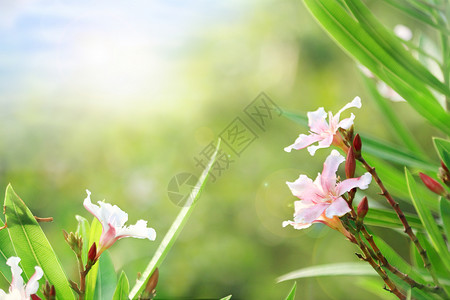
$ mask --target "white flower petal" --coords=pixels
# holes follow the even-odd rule
[[[7,260],[6,265],[10,266],[12,275],[11,286],[12,289],[23,289],[24,285],[24,284],[23,280],[21,276],[22,270],[19,266],[19,263],[21,259],[18,257],[12,256]]]
[[[146,238],[152,241],[156,239],[156,233],[154,229],[152,228],[148,228],[147,225],[147,221],[141,220],[139,220],[135,225],[131,225],[127,227],[122,228],[117,232],[116,237],[118,238],[127,237],[131,237],[144,239]]]
[[[327,157],[325,163],[324,161],[323,170],[321,176],[321,185],[323,190],[325,194],[332,193],[334,192],[336,184],[336,173],[340,164],[346,160],[337,150],[332,150],[331,154]]]
[[[39,283],[38,280],[42,278],[43,274],[44,274],[42,269],[40,267],[36,266],[35,269],[35,273],[32,275],[27,284],[25,290],[26,295],[29,296],[36,293],[37,292],[39,287]]]

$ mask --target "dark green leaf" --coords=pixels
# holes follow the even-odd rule
[[[17,255],[13,247],[10,236],[9,231],[6,227],[0,231],[0,275],[2,279],[3,280],[9,284],[11,280],[11,272],[10,267],[6,265],[6,262],[9,257],[13,256],[17,256]],[[0,227],[1,227],[5,226],[2,220],[0,220]]]

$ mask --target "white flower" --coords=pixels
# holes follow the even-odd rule
[[[7,294],[0,288],[0,299],[5,300],[27,300],[31,299],[31,295],[35,295],[38,290],[39,286],[38,280],[43,277],[43,271],[40,267],[36,266],[35,269],[35,273],[31,277],[25,286],[21,276],[22,270],[19,266],[20,258],[12,256],[8,259],[6,263],[11,269],[12,277],[11,284],[9,288],[9,293]]]
[[[140,220],[134,225],[124,226],[129,216],[117,206],[100,201],[98,201],[99,206],[92,203],[90,197],[91,192],[86,189],[87,196],[83,203],[84,207],[98,219],[102,225],[103,229],[97,249],[97,257],[99,257],[102,252],[110,247],[117,240],[125,237],[146,238],[150,240],[155,240],[156,236],[156,231],[152,228],[147,228],[147,221]]]

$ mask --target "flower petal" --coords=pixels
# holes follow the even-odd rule
[[[322,136],[313,133],[309,135],[300,134],[299,136],[293,144],[289,146],[284,148],[284,151],[289,152],[293,149],[299,150],[304,148],[324,138],[320,137]]]
[[[315,133],[321,133],[329,129],[329,126],[325,119],[326,119],[327,115],[327,114],[322,106],[320,108],[313,112],[309,112],[307,113],[308,119],[308,127],[309,125],[311,131]]]
[[[304,229],[309,227],[313,224],[311,223],[307,223],[309,224],[303,223],[298,223],[288,220],[290,221],[284,221],[282,224],[283,227],[287,227],[285,226],[289,225],[293,226],[296,229]]]
[[[314,222],[312,221],[317,221],[317,220],[320,216],[330,204],[328,203],[312,203],[311,205],[307,206],[306,206],[302,209],[296,212],[294,216],[294,222],[299,223],[308,224]]]
[[[339,196],[351,190],[352,189],[357,187],[361,189],[367,189],[369,184],[371,183],[372,177],[370,173],[365,173],[365,174],[357,178],[353,178],[347,179],[339,183],[336,187],[336,195]]]
[[[36,266],[35,268],[35,272],[30,278],[26,286],[25,291],[25,292],[28,297],[33,294],[34,294],[38,291],[39,285],[39,284],[38,280],[42,278],[43,274],[44,274],[42,269],[40,267]]]
[[[337,128],[348,129],[353,125],[353,122],[355,118],[355,116],[352,112],[351,115],[349,118],[344,119],[338,123]]]
[[[307,148],[311,156],[315,156],[314,155],[317,149],[325,148],[329,147],[332,143],[334,135],[335,134],[329,134],[328,136],[322,137],[322,139],[318,144],[317,146],[310,146]]]
[[[10,288],[10,292],[15,289],[22,290],[23,290],[24,285],[23,280],[21,276],[22,270],[19,266],[19,263],[21,259],[18,257],[12,256],[7,260],[6,264],[11,267],[12,278]]]
[[[286,182],[291,191],[293,195],[301,199],[306,201],[313,202],[319,201],[324,196],[322,191],[316,186],[312,180],[305,175],[300,175],[298,179],[294,182]]]
[[[331,154],[327,158],[323,166],[323,170],[321,176],[321,182],[322,188],[325,194],[331,193],[334,194],[336,183],[336,173],[340,164],[346,160],[337,150],[332,150]]]
[[[134,225],[122,228],[116,233],[116,237],[119,239],[125,237],[130,237],[139,238],[143,239],[146,238],[152,241],[156,239],[156,233],[154,229],[152,228],[147,228],[147,221],[141,220],[140,220]]]
[[[333,120],[328,120],[331,122],[335,125],[336,125],[339,123],[340,115],[342,112],[352,107],[361,108],[361,101],[360,97],[356,96],[350,103],[348,103],[340,110],[338,112],[333,118]]]
[[[341,197],[339,197],[329,205],[325,212],[325,216],[330,219],[334,217],[335,216],[342,216],[351,211],[351,210],[347,202]]]

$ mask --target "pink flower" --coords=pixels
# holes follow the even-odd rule
[[[301,229],[310,227],[312,223],[319,222],[323,223],[334,229],[343,233],[350,238],[350,234],[344,228],[339,218],[347,213],[351,210],[344,198],[340,196],[354,188],[367,189],[373,177],[367,173],[360,177],[347,179],[341,182],[337,183],[336,172],[339,166],[345,159],[338,151],[333,150],[324,163],[322,174],[318,174],[317,178],[313,181],[305,175],[301,175],[295,182],[286,182],[294,196],[298,197],[301,201],[295,201],[295,206],[294,221],[283,221],[283,227],[291,225],[296,229]]]
[[[11,284],[9,288],[9,293],[7,294],[0,288],[0,299],[5,300],[29,300],[38,291],[39,285],[38,281],[43,275],[43,271],[40,267],[36,266],[35,269],[35,273],[31,277],[25,286],[21,276],[22,270],[19,266],[20,258],[12,256],[8,259],[6,263],[11,269],[12,277]]]
[[[334,117],[330,111],[328,114],[328,123],[326,120],[327,114],[322,107],[313,112],[308,112],[308,125],[310,128],[310,134],[308,135],[300,134],[295,143],[283,149],[287,152],[289,152],[293,149],[299,150],[309,146],[308,148],[307,148],[311,155],[314,155],[316,150],[322,148],[326,148],[333,144],[337,146],[343,146],[342,136],[337,132],[339,128],[348,129],[353,125],[353,121],[355,117],[352,112],[350,117],[341,121],[339,121],[341,113],[345,110],[354,107],[361,108],[361,100],[359,97],[355,97],[352,101],[344,106]],[[310,145],[318,141],[318,146],[310,146]]]
[[[90,191],[86,190],[87,196],[83,203],[84,207],[98,219],[102,225],[103,230],[100,239],[97,252],[97,259],[103,251],[107,249],[118,240],[125,237],[133,237],[142,239],[146,238],[153,241],[156,237],[156,231],[152,228],[147,228],[147,222],[143,220],[139,220],[135,225],[125,226],[124,225],[128,219],[128,215],[117,206],[116,205],[112,206],[111,204],[100,201],[98,201],[99,206],[91,203],[90,195]]]

